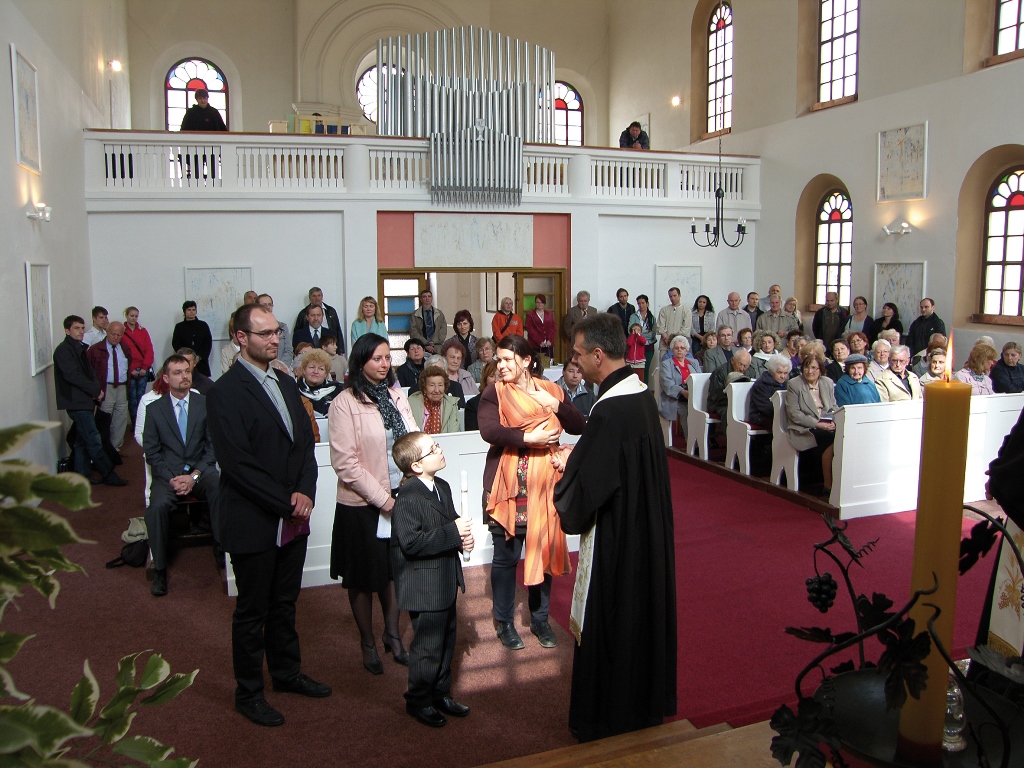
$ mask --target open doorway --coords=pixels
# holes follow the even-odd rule
[[[454,333],[451,323],[457,310],[468,309],[474,320],[474,335],[480,338],[491,337],[491,322],[505,296],[512,298],[515,312],[522,317],[534,308],[534,298],[538,293],[547,296],[547,309],[553,312],[559,330],[567,308],[565,292],[566,269],[528,269],[512,271],[497,271],[450,269],[434,271],[383,269],[378,272],[378,294],[384,312],[394,366],[405,362],[404,344],[408,340],[410,316],[419,306],[419,293],[427,288],[433,293],[435,306],[441,309],[448,323],[446,338]],[[554,362],[563,362],[567,349],[560,332],[556,340]]]

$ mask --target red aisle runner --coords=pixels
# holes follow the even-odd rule
[[[842,581],[835,605],[823,615],[806,600],[805,579],[813,574],[812,545],[829,537],[827,525],[812,511],[681,461],[670,460],[676,527],[679,717],[691,720],[699,728],[727,721],[735,727],[767,719],[781,703],[795,704],[794,680],[799,671],[822,648],[784,634],[785,626],[824,626],[838,632],[856,629],[852,609]],[[863,559],[864,569],[854,567],[852,577],[857,593],[885,592],[898,606],[909,599],[915,512],[851,519],[847,533],[855,548],[879,538],[876,548]],[[954,642],[955,655],[973,643],[995,549],[960,580]],[[550,616],[563,627],[568,627],[573,579],[561,578],[554,580]],[[865,647],[870,658],[876,661],[883,647],[874,639]],[[822,558],[818,568],[840,578],[833,563]],[[819,680],[812,673],[804,679],[807,694]],[[965,534],[972,524],[965,521]]]

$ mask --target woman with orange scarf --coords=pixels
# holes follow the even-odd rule
[[[553,505],[553,489],[558,476],[551,462],[552,452],[557,449],[561,433],[581,434],[586,424],[583,415],[564,397],[562,388],[534,373],[537,364],[534,350],[522,336],[510,335],[500,340],[496,354],[498,382],[485,388],[480,397],[478,420],[482,439],[490,444],[482,482],[486,492],[486,507],[494,548],[491,571],[493,610],[498,636],[504,646],[515,651],[525,646],[514,624],[515,579],[517,566],[525,545],[525,580],[531,617],[531,631],[544,647],[555,647],[557,640],[547,620],[552,578],[570,572],[567,544]]]

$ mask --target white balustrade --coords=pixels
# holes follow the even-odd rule
[[[343,158],[343,149],[338,147],[241,145],[236,148],[238,186],[245,188],[285,188],[344,189]]]
[[[404,194],[430,202],[430,147],[427,139],[388,137],[219,133],[215,135],[98,130],[85,132],[86,199],[106,200],[106,207],[119,200],[231,196],[242,190],[276,196],[307,192],[347,195]],[[682,209],[684,217],[712,210],[718,178],[733,212],[756,219],[759,208],[759,158],[728,156],[720,167],[716,156],[681,153],[530,144],[523,148],[522,188],[524,201],[556,198],[587,204],[656,205]]]
[[[569,155],[544,155],[524,152],[523,195],[569,195]]]
[[[429,191],[430,168],[429,163],[429,151],[424,140],[422,148],[410,149],[380,149],[372,148],[369,153],[370,157],[369,186],[371,190],[404,191]]]
[[[593,195],[600,196],[655,198],[666,198],[665,182],[666,168],[665,162],[654,162],[642,160],[625,160],[595,157],[592,161],[591,173]]]

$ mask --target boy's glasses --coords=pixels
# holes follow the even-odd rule
[[[422,456],[417,459],[417,461],[421,461],[429,456],[439,453],[441,451],[441,447],[435,442],[434,442],[428,452]]]

